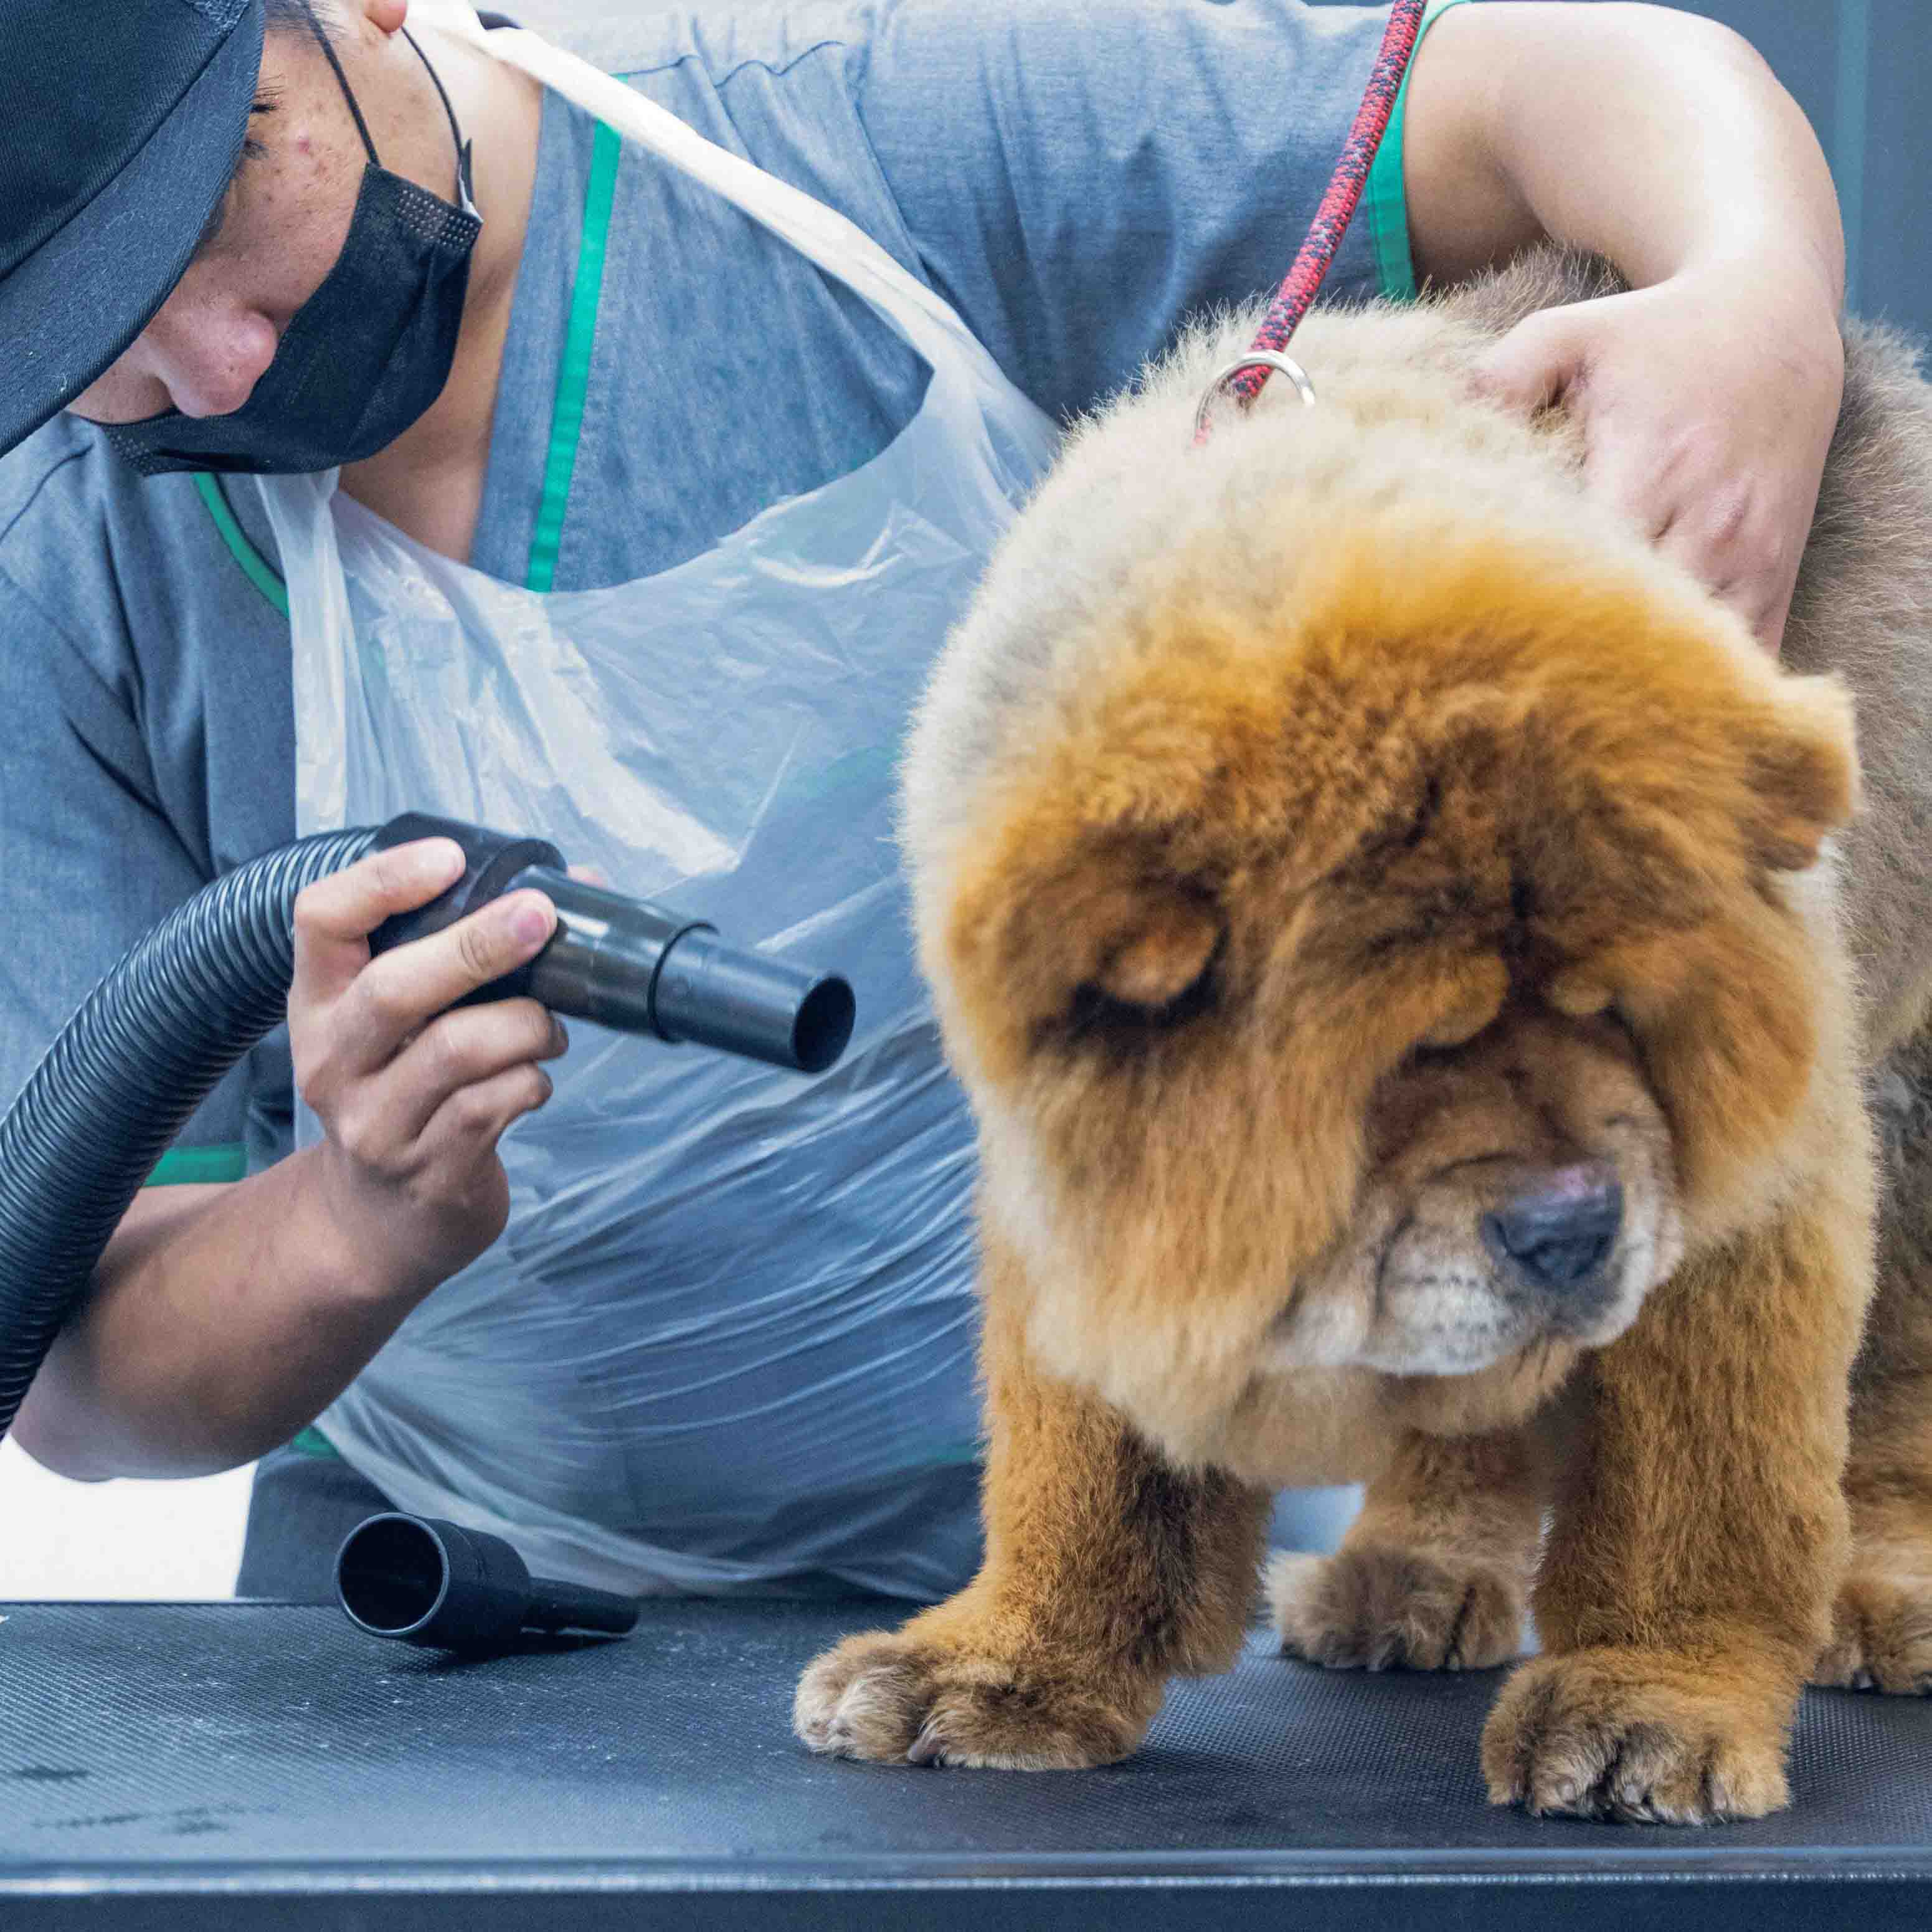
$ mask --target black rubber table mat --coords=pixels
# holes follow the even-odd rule
[[[534,1642],[515,1655],[470,1663],[364,1637],[334,1611],[243,1604],[0,1606],[0,1925],[404,1928],[816,1926],[1135,1927],[1585,1927],[1681,1923],[1708,1932],[1790,1925],[1932,1925],[1932,1703],[1814,1692],[1800,1718],[1792,1810],[1771,1820],[1698,1832],[1533,1820],[1487,1805],[1477,1774],[1477,1736],[1501,1677],[1329,1674],[1280,1659],[1259,1634],[1232,1675],[1175,1687],[1144,1748],[1126,1763],[1087,1773],[1006,1774],[854,1765],[813,1758],[790,1736],[789,1707],[799,1668],[840,1634],[895,1621],[892,1605],[647,1605],[637,1634],[620,1644]]]

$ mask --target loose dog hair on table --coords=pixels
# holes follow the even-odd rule
[[[1526,419],[1474,394],[1466,371],[1488,340],[1528,313],[1615,287],[1602,264],[1548,250],[1440,298],[1312,314],[1294,340],[1318,404],[1279,381],[1191,446],[1203,388],[1252,338],[1253,314],[1213,316],[1070,438],[949,642],[909,744],[903,824],[923,968],[979,1126],[988,1454],[985,1568],[956,1599],[820,1658],[798,1688],[796,1728],[813,1749],[859,1757],[1012,1768],[1092,1766],[1134,1749],[1174,1675],[1226,1668],[1252,1611],[1270,1493],[1281,1484],[1366,1480],[1366,1505],[1336,1555],[1277,1558],[1266,1592],[1285,1649],[1330,1666],[1480,1669],[1513,1658],[1532,1602],[1543,1649],[1507,1680],[1481,1741],[1490,1796],[1539,1810],[1691,1823],[1764,1814],[1786,1802],[1784,1744],[1804,1681],[1923,1692],[1932,1676],[1932,398],[1902,338],[1849,323],[1847,388],[1778,667],[1736,617],[1585,488],[1580,430],[1556,406]]]

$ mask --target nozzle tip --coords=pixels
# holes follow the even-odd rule
[[[856,1003],[851,988],[843,977],[829,976],[812,988],[801,1003],[793,1030],[793,1054],[798,1068],[810,1074],[825,1071],[839,1058],[850,1039],[855,1021]]]
[[[434,1532],[419,1520],[399,1513],[386,1513],[368,1518],[349,1535],[338,1555],[335,1581],[340,1605],[353,1622],[373,1635],[398,1638],[426,1627],[444,1600],[451,1581],[447,1554]]]

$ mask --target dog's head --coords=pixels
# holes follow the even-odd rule
[[[1296,564],[1275,604],[1227,594],[1213,568],[1178,568],[1114,608],[1107,673],[1075,681],[963,813],[943,860],[915,867],[924,961],[981,1125],[987,1215],[1028,1258],[1032,1336],[1046,1360],[1105,1394],[1177,1450],[1202,1454],[1270,1374],[1318,1367],[1398,1378],[1478,1378],[1520,1412],[1587,1348],[1616,1337],[1687,1247],[1734,1227],[1780,1159],[1812,1078],[1819,929],[1799,880],[1855,802],[1849,700],[1835,684],[1780,675],[1732,620],[1672,572],[1604,563],[1583,545],[1471,528],[1392,551],[1366,535]]]

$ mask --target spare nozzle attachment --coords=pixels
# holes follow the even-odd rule
[[[634,1628],[639,1612],[635,1600],[592,1588],[532,1577],[517,1551],[503,1538],[444,1521],[389,1511],[370,1517],[350,1533],[337,1556],[334,1582],[339,1602],[350,1620],[368,1634],[431,1648],[482,1651],[509,1647],[526,1630],[554,1633],[571,1629],[622,1636]]]
[[[442,929],[505,892],[527,886],[540,889],[556,905],[559,925],[544,949],[525,965],[466,997],[463,1004],[526,994],[556,1012],[626,1032],[653,1034],[665,1041],[688,1040],[807,1072],[821,1072],[836,1062],[850,1038],[856,1010],[853,994],[845,980],[724,944],[709,924],[569,877],[560,850],[545,840],[514,837],[422,813],[406,813],[389,821],[376,836],[373,850],[436,836],[454,839],[466,856],[464,877],[430,904],[386,921],[370,939],[374,952]]]

